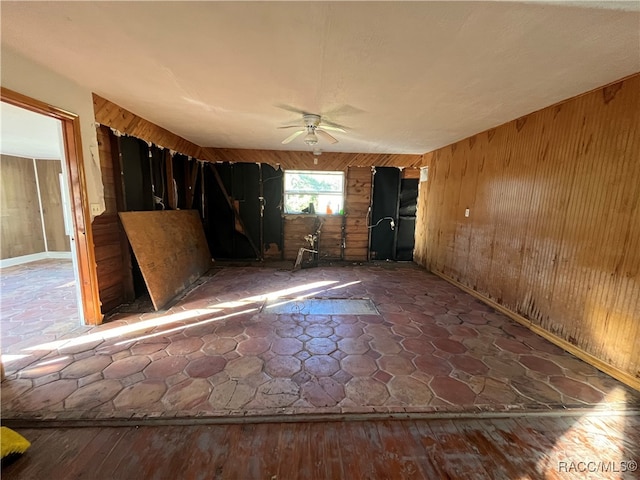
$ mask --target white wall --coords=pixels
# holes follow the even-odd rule
[[[88,199],[89,203],[100,205],[100,210],[104,211],[104,198],[99,159],[92,95],[91,91],[58,74],[47,68],[35,63],[11,49],[2,46],[0,62],[1,68],[1,83],[4,87],[35,99],[78,115],[81,123],[81,135]]]

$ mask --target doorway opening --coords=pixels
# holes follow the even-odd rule
[[[85,185],[80,134],[80,124],[78,116],[10,90],[1,88],[2,134],[2,205],[2,245],[0,271],[2,282],[0,303],[2,320],[2,364],[8,371],[20,368],[20,360],[33,361],[32,355],[25,352],[31,340],[46,338],[54,338],[101,322],[91,228],[88,228],[89,213]]]
[[[11,346],[28,344],[31,339],[54,339],[59,335],[75,330],[83,323],[80,289],[81,281],[78,270],[69,193],[62,124],[60,120],[10,104],[1,102],[2,139],[0,150],[1,189],[0,208],[1,235],[0,246],[0,311],[2,319],[2,352],[7,355],[13,350]]]

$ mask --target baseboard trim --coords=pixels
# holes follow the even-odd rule
[[[67,259],[71,260],[72,258],[71,252],[39,252],[41,253],[32,254],[11,258],[0,260],[0,268],[4,268],[23,264],[46,259]]]
[[[434,271],[430,272],[452,284],[520,324],[566,351],[581,359],[601,371],[607,374],[634,389],[640,392],[640,380],[632,375],[598,358],[541,327],[522,316],[510,310],[467,286],[440,272]]]

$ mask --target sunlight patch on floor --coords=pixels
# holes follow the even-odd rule
[[[1,357],[2,364],[8,364],[15,361],[28,357],[30,355],[24,354],[2,354]]]
[[[304,291],[315,290],[305,296],[317,295],[323,291],[325,287],[339,283],[335,280],[328,280],[307,283],[288,288],[248,297],[238,300],[213,304],[206,308],[192,309],[160,316],[126,325],[100,330],[100,326],[97,327],[98,331],[68,339],[62,339],[33,346],[24,349],[25,351],[62,350],[82,345],[121,337],[131,334],[138,335],[134,338],[123,340],[118,345],[177,331],[215,321],[259,310],[260,306],[239,312],[214,318],[210,316],[217,313],[267,301],[285,297]],[[199,320],[190,325],[182,325],[157,333],[152,333],[141,336],[137,334],[175,323],[195,320]],[[200,317],[206,317],[203,321]]]
[[[629,467],[637,468],[636,459],[632,458],[625,445],[625,430],[628,412],[604,410],[606,403],[626,401],[626,394],[623,388],[616,387],[606,394],[602,404],[601,412],[598,407],[576,419],[571,425],[555,442],[553,449],[547,453],[537,464],[537,471],[546,478],[553,475],[574,475],[597,478],[617,479],[628,478]],[[592,452],[603,452],[596,455]],[[573,420],[567,420],[570,424]]]

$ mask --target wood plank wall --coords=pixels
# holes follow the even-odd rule
[[[62,201],[59,177],[61,170],[61,160],[34,159],[29,158],[1,155],[0,168],[2,172],[1,188],[2,192],[2,215],[0,253],[2,259],[46,252],[70,252],[69,238],[65,233]]]
[[[40,190],[45,234],[47,241],[47,250],[53,252],[71,252],[69,237],[65,233],[64,217],[59,175],[62,171],[61,160],[50,160],[36,159],[36,168]]]
[[[133,291],[129,247],[118,216],[118,197],[120,193],[120,187],[117,182],[121,182],[119,165],[113,165],[116,160],[112,154],[110,129],[99,125],[97,132],[100,162],[105,199],[106,210],[92,221],[92,227],[97,269],[98,285],[102,314],[106,313],[125,302],[133,300]]]
[[[93,98],[95,120],[102,125],[107,126],[116,130],[122,134],[126,134],[174,151],[203,160],[208,160],[200,147],[177,135],[129,111],[110,101],[99,96],[94,93]]]
[[[340,260],[342,257],[342,234],[343,217],[339,215],[323,215],[293,214],[295,215],[284,215],[284,243],[283,256],[285,260],[296,260],[299,248],[311,248],[309,243],[305,241],[305,235],[313,234],[320,228],[320,233],[318,240],[319,258],[322,260]]]
[[[418,167],[423,164],[423,156],[410,154],[377,154],[329,152],[323,152],[321,156],[314,156],[312,152],[300,151],[288,151],[266,150],[211,148],[203,148],[204,160],[236,162],[249,162],[264,163],[274,166],[278,165],[283,169],[345,171],[350,167],[377,166]],[[317,157],[317,164],[313,159]]]
[[[345,215],[284,215],[284,250],[283,255],[285,260],[296,260],[299,248],[309,248],[308,244],[304,241],[304,237],[315,232],[322,221],[321,232],[319,239],[319,256],[321,260],[333,260],[366,261],[368,257],[368,221],[371,196],[372,172],[371,167],[349,167],[346,172],[345,193]]]
[[[4,155],[0,155],[0,169],[2,173],[0,177],[0,197],[2,212],[0,216],[0,258],[4,259],[43,252],[45,251],[44,235],[42,227],[33,159]]]
[[[636,388],[640,386],[640,73],[622,81],[544,109],[438,150],[425,157],[429,168],[429,180],[421,184],[416,239],[416,260],[432,271],[445,276],[509,311],[536,330]],[[469,207],[470,217],[463,215]]]
[[[371,200],[372,176],[372,171],[371,167],[349,167],[347,171],[346,182],[345,212],[346,216],[345,221],[345,244],[344,259],[351,261],[364,261],[368,260],[369,243],[369,234],[368,223]]]

